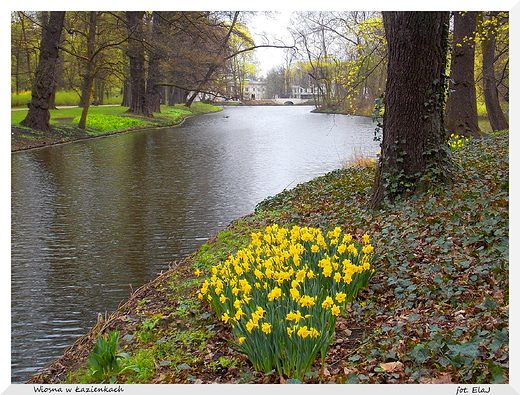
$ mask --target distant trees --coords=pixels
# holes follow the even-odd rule
[[[297,12],[292,29],[293,35],[300,49],[301,58],[296,61],[301,71],[306,63],[306,74],[311,77],[313,85],[318,93],[320,106],[324,109],[330,109],[350,113],[362,112],[368,115],[372,110],[375,99],[383,93],[386,74],[386,49],[382,22],[379,12]]]
[[[76,91],[84,112],[79,125],[84,128],[89,107],[92,103],[101,104],[108,95],[121,95],[121,101],[133,113],[150,116],[160,111],[160,104],[185,103],[189,106],[197,97],[206,98],[240,96],[246,78],[253,76],[256,70],[251,54],[252,49],[264,46],[255,44],[248,31],[246,13],[241,11],[117,11],[65,12],[60,45],[61,56],[55,58],[47,107],[52,109],[54,88]],[[383,94],[386,80],[387,48],[381,14],[377,12],[295,12],[291,28],[299,52],[287,51],[286,62],[266,77],[268,96],[289,96],[298,92],[312,93],[319,106],[341,112],[367,115],[372,113],[375,100]],[[508,102],[508,14],[504,12],[455,13],[451,67],[448,71],[452,82],[446,117],[448,129],[457,134],[478,134],[475,118],[475,89],[479,115],[486,108],[493,130],[507,128],[508,124],[502,108]],[[40,40],[46,27],[45,18],[49,12],[11,12],[12,52],[12,92],[30,89],[36,76],[37,60],[50,52],[40,53]]]
[[[32,15],[32,19],[27,18],[24,12],[17,11],[11,13],[11,57],[12,61],[11,78],[12,92],[19,94],[21,91],[30,90],[33,82],[33,77],[39,54],[38,50],[41,37],[41,33],[40,26],[36,23],[37,17],[35,13]]]
[[[116,90],[124,95],[122,99],[132,113],[150,116],[159,111],[161,103],[185,102],[189,105],[201,93],[225,94],[225,86],[218,82],[235,66],[240,65],[243,74],[245,57],[256,46],[248,35],[247,28],[240,22],[241,12],[175,11],[122,11],[118,12],[92,11],[86,12],[73,11],[64,13],[62,41],[54,47],[56,57],[60,49],[64,56],[54,63],[53,86],[77,92],[80,104],[87,114],[90,103],[102,103],[104,94]],[[34,37],[42,31],[49,30],[39,20],[46,12],[12,12],[13,90],[30,89],[28,81],[34,79],[36,66],[34,55],[39,53],[39,44]],[[242,57],[241,61],[233,62],[235,57]],[[239,41],[245,45],[235,47]],[[246,71],[254,72],[254,67]]]

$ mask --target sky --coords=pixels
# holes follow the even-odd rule
[[[287,29],[292,11],[277,11],[271,15],[267,16],[260,12],[253,17],[248,27],[257,45],[262,45],[268,43],[273,44],[273,39],[279,39],[284,40],[286,45],[292,43],[291,36]],[[274,67],[283,64],[284,50],[279,48],[257,48],[254,52],[256,58],[260,63],[260,76],[265,77],[267,72]],[[266,36],[270,40],[266,43]]]

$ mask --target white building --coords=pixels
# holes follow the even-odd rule
[[[266,83],[261,81],[249,80],[244,80],[244,90],[243,94],[244,100],[260,100],[267,99],[266,94]]]

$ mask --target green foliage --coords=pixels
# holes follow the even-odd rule
[[[117,349],[119,342],[119,334],[116,330],[112,332],[108,332],[106,337],[101,335],[97,338],[92,353],[87,357],[90,365],[92,377],[96,382],[102,383],[106,382],[115,383],[117,380],[117,376],[135,367],[125,366],[124,363],[128,356],[122,353],[117,354]]]
[[[509,191],[508,132],[501,132],[478,139],[471,139],[452,152],[452,159],[458,170],[451,185],[439,184],[427,192],[386,204],[380,212],[367,209],[375,169],[342,169],[328,174],[261,202],[257,207],[257,213],[278,212],[273,221],[327,227],[331,224],[365,231],[377,238],[378,273],[384,273],[384,277],[376,275],[371,286],[364,295],[366,303],[352,304],[352,314],[346,316],[356,325],[375,329],[351,355],[357,357],[349,366],[350,374],[344,379],[348,382],[396,382],[421,383],[446,374],[453,382],[470,383],[506,382],[508,375],[508,246],[508,219]],[[406,382],[398,373],[373,375],[374,362],[402,361]]]
[[[248,246],[251,232],[257,232],[275,224],[288,228],[294,225],[330,229],[337,225],[345,229],[355,229],[358,238],[365,232],[377,240],[377,271],[359,301],[355,300],[344,310],[335,335],[339,346],[328,348],[326,366],[332,376],[308,374],[301,381],[313,383],[333,381],[339,383],[503,383],[509,381],[509,316],[508,227],[509,186],[508,133],[503,131],[478,139],[472,139],[453,152],[453,160],[459,169],[452,185],[439,185],[425,193],[385,205],[377,212],[368,209],[375,169],[355,167],[337,170],[269,198],[258,204],[254,214],[236,221],[201,247],[189,262],[202,275],[195,280],[211,280],[211,268]],[[128,363],[140,368],[139,372],[129,371],[123,377],[126,383],[185,383],[197,380],[245,383],[257,383],[276,380],[276,372],[254,373],[223,341],[231,335],[223,324],[214,320],[213,316],[195,296],[199,286],[189,276],[185,280],[177,269],[170,277],[158,300],[175,298],[161,310],[163,318],[154,324],[155,310],[133,326],[128,322],[132,342],[124,346],[134,351]],[[356,342],[339,329],[342,324],[363,330],[363,334]],[[145,321],[156,334],[151,342],[140,341],[139,333],[144,331]],[[143,313],[157,302],[154,294],[146,294],[149,301],[138,304]],[[273,324],[269,335],[261,331],[266,315],[251,329],[261,336],[274,335]],[[395,371],[389,371],[387,365],[400,367]]]
[[[127,117],[122,117],[111,115],[87,115],[87,127],[100,130],[100,133],[94,132],[90,132],[90,134],[95,135],[103,134],[106,132],[117,132],[132,129],[138,127],[153,126],[152,124],[135,118]],[[75,123],[79,123],[80,118],[76,117],[73,121]]]
[[[77,106],[80,99],[78,93],[74,91],[56,91],[55,104],[57,106]],[[11,92],[11,107],[27,107],[27,103],[31,100],[31,91],[23,92],[17,94]],[[104,105],[116,105],[121,103],[121,96],[112,96],[104,99]]]
[[[212,277],[201,286],[199,297],[209,301],[221,320],[232,325],[235,336],[237,349],[247,355],[255,369],[267,372],[276,369],[282,375],[303,380],[317,354],[321,353],[323,361],[334,334],[336,319],[361,289],[365,288],[374,272],[370,265],[373,247],[369,243],[369,235],[363,235],[363,245],[353,242],[351,234],[342,235],[339,227],[324,236],[319,229],[294,226],[290,230],[273,225],[266,228],[264,232],[253,233],[251,244],[211,269]]]

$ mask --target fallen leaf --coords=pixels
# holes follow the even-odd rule
[[[326,368],[328,367],[323,366],[320,373],[324,376],[327,377],[331,375],[328,369]]]
[[[433,378],[432,383],[435,384],[453,384],[451,374],[450,375],[449,373],[437,378]]]
[[[378,366],[384,371],[387,372],[393,372],[403,370],[403,365],[401,362],[397,361],[398,362],[395,362],[383,363]]]

